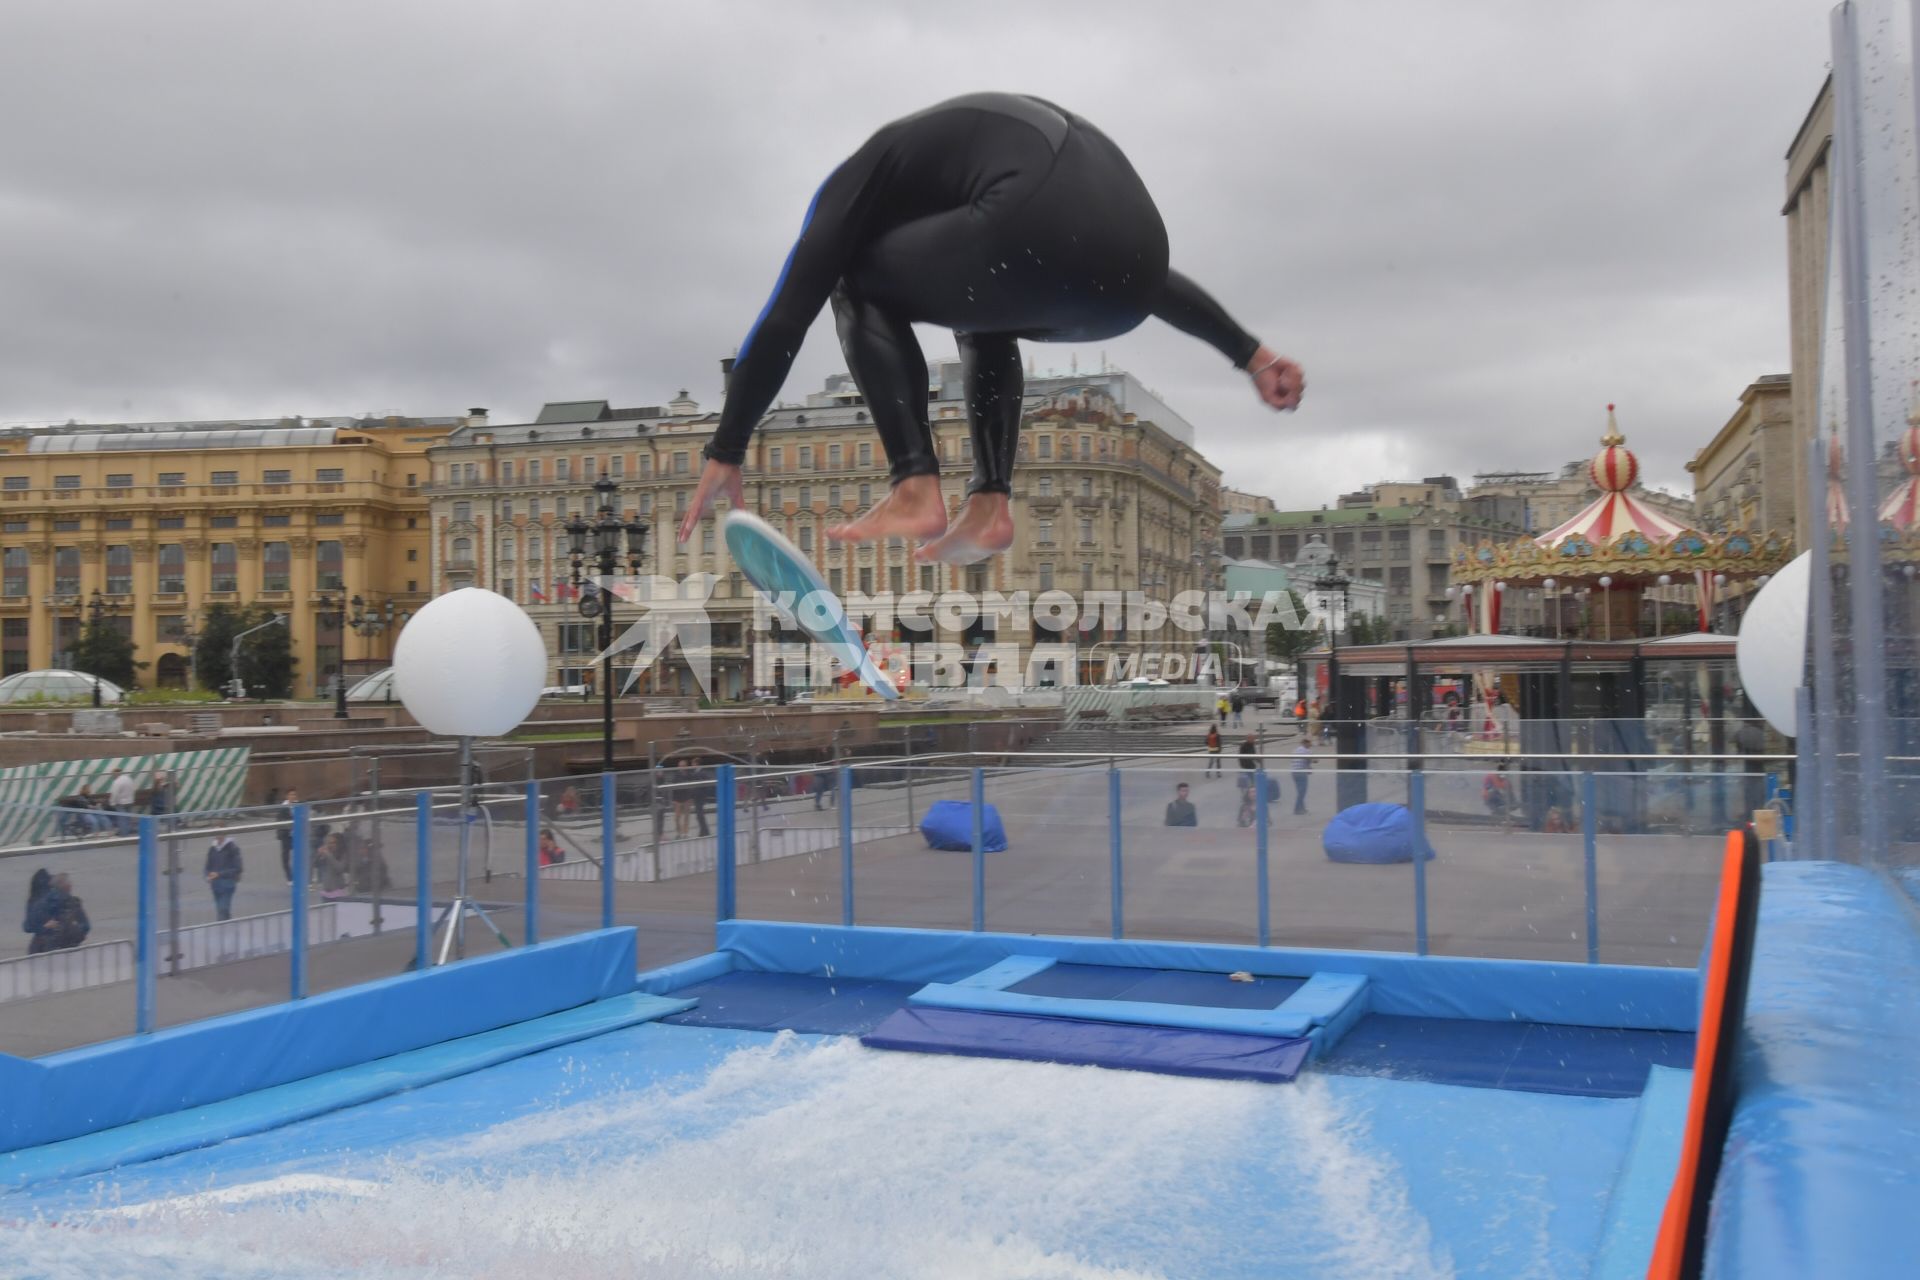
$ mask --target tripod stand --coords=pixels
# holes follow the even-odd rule
[[[471,827],[476,810],[474,799],[475,768],[472,758],[472,737],[463,735],[460,739],[460,792],[458,849],[455,897],[432,927],[437,931],[444,928],[436,964],[446,964],[449,958],[465,958],[465,921],[470,916],[478,918],[494,935],[502,947],[510,948],[514,945],[483,908],[469,897],[468,872]]]

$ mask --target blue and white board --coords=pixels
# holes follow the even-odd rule
[[[760,516],[736,509],[725,516],[723,526],[728,550],[745,578],[771,601],[780,602],[784,594],[793,600],[792,614],[797,625],[818,643],[826,647],[848,669],[856,673],[871,690],[891,701],[899,697],[891,678],[874,661],[859,630],[847,617],[843,603],[804,554]]]

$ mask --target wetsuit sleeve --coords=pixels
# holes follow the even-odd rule
[[[817,191],[803,221],[802,228],[764,308],[741,347],[731,376],[719,426],[703,453],[709,458],[738,466],[744,460],[751,434],[778,394],[809,328],[869,235],[871,219],[888,171],[889,135],[883,131],[833,172]]]
[[[1192,281],[1179,273],[1169,270],[1165,289],[1152,314],[1178,329],[1207,343],[1229,358],[1237,368],[1245,369],[1260,346],[1259,341],[1240,327],[1213,298]]]

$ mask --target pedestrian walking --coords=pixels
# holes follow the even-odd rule
[[[279,816],[284,824],[277,829],[276,834],[280,847],[280,857],[286,882],[289,886],[293,883],[292,862],[293,836],[292,822],[294,809],[298,802],[298,791],[290,787],[281,800]]]
[[[1222,772],[1222,740],[1218,726],[1210,726],[1206,739],[1206,746],[1208,754],[1208,762],[1204,777],[1209,778],[1220,776]]]
[[[134,828],[134,814],[137,789],[135,780],[129,771],[122,769],[109,785],[109,807],[117,814],[116,823],[120,834],[129,834]]]

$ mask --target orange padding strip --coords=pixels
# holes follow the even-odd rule
[[[1715,1061],[1722,1052],[1733,1052],[1733,1046],[1719,1043],[1735,940],[1736,916],[1741,897],[1744,860],[1744,834],[1736,829],[1727,836],[1701,1015],[1697,1033],[1687,1121],[1679,1167],[1666,1204],[1648,1273],[1649,1280],[1682,1280],[1682,1267],[1691,1206],[1700,1169],[1704,1125]]]

